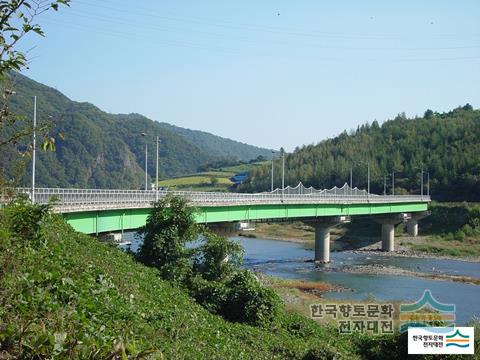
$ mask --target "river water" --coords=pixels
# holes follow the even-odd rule
[[[230,238],[240,243],[244,249],[244,266],[250,269],[281,278],[326,282],[346,288],[352,291],[325,293],[324,298],[360,300],[373,297],[381,301],[401,301],[414,302],[422,296],[424,290],[430,289],[433,296],[439,301],[443,303],[456,305],[456,324],[464,324],[474,317],[480,317],[480,286],[445,280],[433,280],[408,276],[355,274],[339,271],[344,266],[369,265],[380,264],[418,272],[454,275],[461,275],[480,278],[480,263],[467,262],[456,260],[415,258],[356,253],[347,251],[341,252],[332,252],[331,257],[332,263],[318,268],[311,262],[305,262],[314,258],[313,250],[307,248],[302,244],[276,240],[238,237]],[[141,239],[132,242],[132,250],[136,250]]]

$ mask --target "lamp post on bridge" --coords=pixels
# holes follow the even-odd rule
[[[426,170],[425,171],[425,166],[423,163],[419,166],[413,168],[416,169],[420,169],[421,171],[420,188],[421,186],[420,193],[420,194],[423,198],[424,194],[424,174],[426,171],[427,175],[427,196],[429,195],[430,191],[429,187],[430,187],[429,181],[430,183],[430,178],[428,169]]]
[[[146,140],[145,147],[145,191],[149,190],[148,189],[148,143]],[[147,135],[147,133],[141,133],[142,136],[146,137]]]
[[[368,198],[370,195],[370,165],[369,161],[358,161],[358,164],[362,164],[367,165],[367,192]]]
[[[430,177],[428,169],[427,172],[427,196],[430,196]]]
[[[274,188],[274,156],[272,155],[271,166],[271,192],[273,192]],[[271,150],[272,154],[274,154],[275,154],[275,151]]]
[[[285,191],[285,151],[282,147],[281,152],[282,150],[282,202],[284,197]]]
[[[392,196],[395,195],[395,170],[392,170]]]
[[[353,170],[351,165],[350,167],[350,196],[352,196],[353,192]]]
[[[158,190],[159,178],[158,180],[159,174],[159,144],[160,140],[158,134],[156,137],[156,173],[155,192],[155,200],[158,201]]]
[[[159,145],[160,141],[159,136],[156,136],[156,167],[155,188],[155,198],[157,202],[158,200],[158,187],[159,165]],[[149,190],[148,189],[148,139],[145,144],[145,191]],[[146,133],[141,133],[142,136],[146,137],[149,135]]]
[[[36,161],[36,133],[37,111],[37,99],[35,95],[34,97],[34,106],[33,127],[33,140],[32,147],[33,145],[32,154],[32,187],[31,202],[35,204],[35,183]]]

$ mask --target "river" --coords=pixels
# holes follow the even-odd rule
[[[307,248],[302,244],[276,240],[240,237],[231,237],[231,239],[241,243],[244,249],[244,266],[250,269],[281,278],[328,282],[352,290],[343,292],[332,292],[324,294],[324,298],[361,300],[373,297],[382,301],[401,301],[414,302],[422,296],[424,290],[429,289],[439,302],[456,305],[456,323],[463,325],[474,317],[480,317],[480,286],[464,283],[445,280],[434,280],[409,276],[354,274],[340,271],[343,266],[371,265],[380,264],[408,270],[429,273],[452,275],[460,275],[480,278],[480,263],[475,263],[456,260],[386,256],[371,254],[364,254],[347,251],[341,252],[332,252],[331,257],[332,263],[316,268],[312,262],[306,262],[313,258],[313,250]],[[136,250],[139,240],[132,242],[132,250]]]

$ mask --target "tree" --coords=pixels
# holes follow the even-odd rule
[[[194,218],[195,209],[189,205],[186,199],[178,196],[168,195],[155,203],[153,208],[147,219],[146,225],[138,232],[144,236],[144,241],[137,255],[138,259],[146,265],[154,267],[160,270],[162,277],[168,280],[177,281],[181,282],[188,278],[192,270],[192,250],[186,248],[186,244],[196,239],[199,233],[199,230]]]
[[[196,262],[195,266],[196,272],[198,272],[202,275],[204,279],[211,281],[222,281],[237,270],[241,264],[243,259],[243,248],[239,243],[232,241],[225,237],[214,234],[207,231],[203,235],[203,243],[198,250],[199,257]]]
[[[434,116],[434,112],[430,109],[427,109],[424,114],[424,118],[426,119],[430,119]]]

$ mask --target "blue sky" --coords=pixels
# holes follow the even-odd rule
[[[256,145],[278,149],[282,146],[289,150],[301,145],[315,143],[366,122],[376,119],[381,122],[403,112],[410,116],[421,114],[428,108],[442,112],[467,103],[480,108],[480,4],[479,0],[381,1],[227,1],[73,0],[70,8],[44,15],[39,20],[47,34],[47,38],[29,37],[21,46],[29,50],[30,68],[24,72],[27,76],[58,89],[74,100],[91,102],[106,111],[114,113],[141,113],[155,120],[204,131]]]

